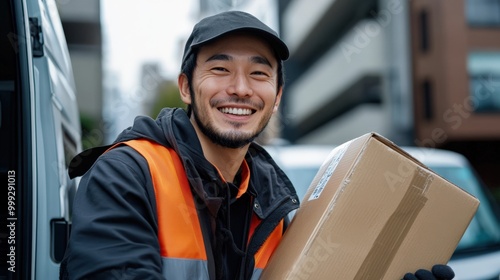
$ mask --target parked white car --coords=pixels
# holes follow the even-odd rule
[[[427,166],[435,172],[479,199],[481,203],[476,214],[458,245],[456,250],[448,264],[452,267],[456,274],[456,279],[465,279],[469,280],[478,279],[484,280],[495,279],[500,279],[500,221],[497,207],[488,190],[481,182],[465,157],[457,153],[445,150],[410,147],[403,147],[404,150]],[[330,146],[308,145],[284,145],[282,146],[267,146],[266,149],[283,169],[295,186],[299,197],[303,197],[319,168],[334,147]]]

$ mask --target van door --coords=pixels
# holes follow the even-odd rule
[[[32,53],[27,40],[29,33],[24,15],[26,11],[23,6],[21,1],[0,1],[0,30],[1,34],[0,49],[0,160],[0,185],[3,192],[3,200],[0,219],[2,226],[0,226],[0,247],[2,251],[0,255],[1,279],[31,279],[32,260],[33,204],[33,182],[34,178],[33,159],[32,103],[33,91],[32,71],[30,64]]]
[[[70,180],[67,174],[67,169],[70,159],[81,150],[81,133],[72,70],[66,43],[54,0],[0,0],[0,185],[5,193],[0,216],[0,279],[58,279],[59,264],[64,254],[71,224],[71,205],[78,181]]]

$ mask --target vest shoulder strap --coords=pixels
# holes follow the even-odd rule
[[[203,260],[207,259],[204,243],[194,199],[181,161],[176,152],[159,144],[143,139],[126,141],[124,143],[139,152],[147,161],[154,188],[157,205],[158,227],[161,256],[171,258],[182,258]]]

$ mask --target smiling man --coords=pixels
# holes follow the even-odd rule
[[[288,223],[287,214],[300,206],[292,184],[266,152],[253,141],[264,129],[279,106],[284,82],[282,63],[288,56],[288,49],[274,31],[253,16],[244,12],[232,11],[205,18],[196,25],[186,44],[178,84],[182,100],[188,105],[188,110],[177,108],[165,108],[155,120],[145,117],[138,117],[132,126],[121,133],[113,145],[91,149],[74,158],[70,168],[70,177],[83,175],[74,203],[73,226],[69,244],[61,269],[61,279],[257,279],[280,240]]]
[[[194,106],[193,114],[195,120],[193,124],[201,136],[206,136],[214,143],[224,147],[240,148],[250,143],[265,127],[272,115],[277,110],[283,89],[277,85],[277,62],[270,46],[262,39],[254,35],[236,34],[228,34],[215,42],[200,49],[197,60],[192,83],[191,85],[185,75],[180,75],[179,80],[183,101]]]
[[[203,148],[204,153],[208,160],[218,167],[225,179],[232,181],[244,158],[250,143],[264,130],[272,115],[277,111],[282,93],[282,84],[278,85],[278,64],[282,62],[277,60],[271,46],[267,41],[248,32],[244,33],[229,34],[222,36],[217,40],[199,49],[191,82],[185,74],[179,75],[179,84],[182,100],[192,108],[191,121]]]
[[[61,268],[61,279],[258,279],[283,235],[288,223],[287,214],[300,206],[295,190],[286,176],[264,149],[253,141],[264,129],[272,116],[278,109],[283,93],[283,62],[290,55],[286,46],[273,30],[251,15],[243,12],[231,11],[205,18],[195,26],[186,44],[178,84],[182,100],[188,105],[188,109],[164,108],[155,120],[147,117],[137,117],[132,126],[121,133],[112,145],[94,148],[83,152],[72,160],[69,171],[70,177],[83,176],[74,201],[72,230],[68,247]]]

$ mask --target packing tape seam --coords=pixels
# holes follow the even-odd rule
[[[421,167],[417,167],[415,171],[408,187],[403,197],[393,213],[391,215],[380,232],[354,278],[355,280],[374,279],[383,279],[390,265],[398,250],[412,226],[418,215],[425,205],[427,201],[426,195],[430,184],[433,179],[432,174]]]

